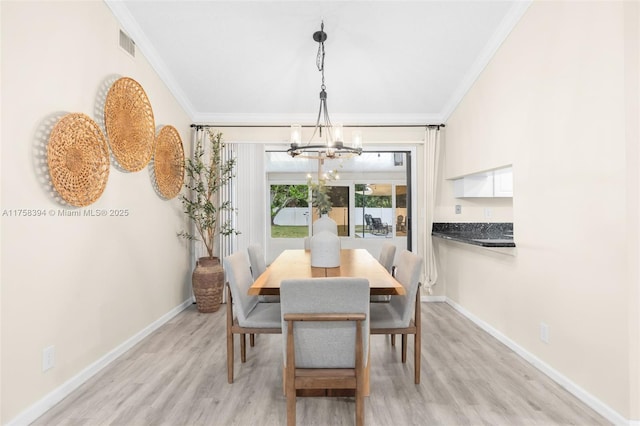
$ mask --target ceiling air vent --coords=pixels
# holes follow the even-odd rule
[[[121,48],[122,48],[133,57],[135,57],[135,42],[127,35],[121,30],[120,29],[119,38],[119,44]]]

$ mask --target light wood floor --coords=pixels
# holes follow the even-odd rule
[[[282,351],[280,335],[261,335],[256,337],[256,347],[247,347],[247,363],[240,364],[237,338],[235,384],[227,384],[224,308],[213,314],[199,314],[193,305],[180,314],[87,382],[33,424],[38,425],[280,425],[286,424],[286,401],[282,391],[281,373]],[[413,338],[410,342],[407,364],[400,363],[400,344],[392,348],[388,336],[371,336],[371,394],[366,400],[365,423],[372,425],[605,425],[607,421],[500,343],[444,303],[423,303],[422,376],[420,385],[413,384]],[[354,399],[346,398],[297,398],[298,425],[354,425],[355,411]]]

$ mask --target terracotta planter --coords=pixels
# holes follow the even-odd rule
[[[224,273],[223,268],[218,258],[214,257],[200,257],[192,274],[192,284],[198,311],[202,313],[209,313],[217,311],[220,307],[222,300],[224,281]]]

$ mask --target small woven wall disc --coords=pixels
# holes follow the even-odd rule
[[[155,125],[153,113],[148,97],[140,84],[131,78],[124,77],[115,81],[109,90],[106,99],[104,110],[105,126],[110,146],[115,158],[120,166],[127,171],[139,171],[148,164],[152,156],[155,137]]]
[[[178,132],[173,126],[163,126],[157,136],[155,145],[154,162],[155,178],[158,189],[161,195],[168,199],[174,198],[180,191],[183,185],[184,179],[185,161],[182,141]]]
[[[108,144],[100,128],[96,122],[86,115],[81,113],[72,113],[64,116],[56,124],[51,132],[47,148],[47,158],[50,176],[54,187],[60,196],[69,204],[80,207],[89,205],[96,201],[104,191],[108,178],[110,165]]]

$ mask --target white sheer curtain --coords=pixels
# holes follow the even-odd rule
[[[220,262],[228,255],[235,251],[236,241],[236,236],[232,235],[228,236],[218,235],[218,240],[214,244],[214,256],[219,257]],[[235,179],[232,179],[218,194],[218,203],[230,201],[233,206],[237,197],[237,183]],[[195,128],[192,134],[192,148],[192,154],[198,141],[205,146],[205,161],[209,160],[209,150],[207,149],[209,142],[206,128]],[[204,244],[200,241],[193,240],[191,250],[192,262],[193,266],[199,258],[208,255]],[[237,157],[237,145],[225,142],[225,146],[221,153],[221,161],[227,161],[228,159]],[[219,219],[222,223],[230,219],[233,227],[237,229],[237,218],[235,212],[223,211]],[[190,231],[194,236],[196,231],[193,223],[189,223]]]
[[[425,167],[424,180],[424,188],[425,192],[424,203],[424,209],[426,221],[424,244],[425,262],[425,285],[429,293],[431,293],[431,289],[436,283],[438,274],[431,233],[434,218],[435,200],[437,192],[438,176],[438,168],[441,132],[439,126],[427,126],[425,133],[424,163]]]

